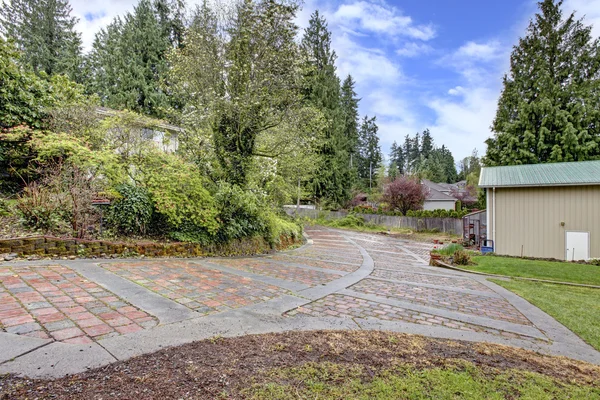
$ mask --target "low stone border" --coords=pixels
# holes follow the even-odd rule
[[[596,289],[600,289],[600,286],[584,284],[580,284],[574,283],[531,278],[511,276],[487,273],[469,270],[460,268],[443,262],[439,260],[433,260],[432,258],[430,265],[436,266],[457,271],[462,272],[480,275],[493,277],[498,278],[504,278],[522,280],[536,282],[547,283],[570,286],[590,288]]]
[[[303,242],[303,238],[293,238],[286,236],[281,236],[278,245],[272,246],[261,237],[248,238],[231,242],[226,244],[205,246],[199,244],[179,242],[169,243],[158,243],[146,242],[132,243],[114,242],[102,240],[90,240],[58,238],[49,236],[8,239],[0,239],[0,254],[14,254],[18,256],[58,257],[75,256],[84,258],[89,257],[107,257],[113,255],[123,255],[130,256],[142,255],[150,257],[186,257],[248,255],[263,254],[275,250],[281,250]]]

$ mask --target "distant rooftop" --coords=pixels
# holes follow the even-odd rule
[[[484,167],[481,172],[479,186],[483,188],[494,187],[518,187],[551,186],[594,185],[600,185],[600,160],[595,161],[571,162],[537,164],[491,167]]]

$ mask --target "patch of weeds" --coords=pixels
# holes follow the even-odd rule
[[[223,340],[223,339],[222,335],[216,335],[208,339],[210,343],[215,344],[216,344]]]
[[[274,351],[284,351],[287,347],[286,345],[281,343],[278,343],[274,345],[273,348]]]
[[[447,366],[431,368],[419,368],[405,364],[375,372],[369,367],[325,362],[319,363],[308,363],[296,368],[273,369],[266,377],[267,382],[257,383],[242,391],[243,397],[254,399],[286,399],[308,398],[331,399],[422,399],[426,398],[439,399],[491,399],[520,398],[539,399],[600,398],[600,388],[582,385],[566,384],[540,374],[516,370],[508,370],[502,371],[488,367],[483,368],[466,361]]]

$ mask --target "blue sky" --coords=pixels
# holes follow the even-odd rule
[[[392,141],[402,142],[405,135],[430,128],[437,145],[449,147],[457,160],[469,155],[476,147],[481,155],[485,153],[485,139],[491,135],[489,128],[494,117],[503,75],[508,69],[511,48],[524,33],[529,20],[537,10],[536,0],[445,0],[365,1],[306,0],[297,20],[299,25],[305,28],[312,12],[317,8],[325,15],[333,35],[333,47],[338,55],[337,66],[341,80],[350,73],[357,82],[361,115],[377,116],[383,152],[387,155]],[[75,12],[81,20],[78,26],[82,32],[86,49],[91,46],[95,32],[115,17],[132,9],[137,0],[71,0]],[[578,16],[586,15],[586,23],[593,23],[595,36],[600,36],[600,0],[565,0],[564,13],[576,10]],[[201,0],[187,0],[191,4]]]

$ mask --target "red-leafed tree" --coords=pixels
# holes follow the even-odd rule
[[[385,186],[382,200],[387,203],[392,210],[399,210],[405,215],[410,210],[416,210],[421,209],[426,198],[427,194],[426,188],[422,185],[416,179],[404,176],[402,176],[397,178],[392,182]]]
[[[472,185],[467,185],[464,189],[460,190],[459,189],[451,188],[450,195],[458,200],[460,200],[463,205],[470,207],[474,205],[478,200],[478,191],[476,187]]]

